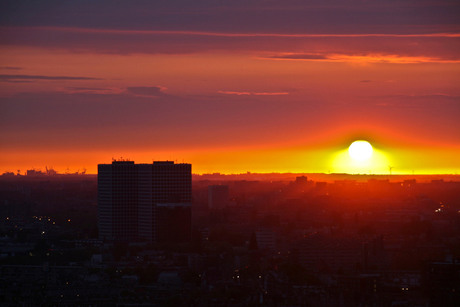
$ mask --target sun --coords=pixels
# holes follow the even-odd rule
[[[344,146],[331,157],[331,168],[334,172],[339,173],[362,174],[388,174],[388,165],[393,165],[392,156],[389,152],[384,150],[378,146],[374,148],[368,141],[362,139],[360,140],[356,140],[347,147]]]
[[[352,143],[349,147],[348,152],[350,156],[354,161],[361,162],[365,162],[369,160],[372,156],[373,152],[373,148],[372,145],[368,142],[364,140],[357,140]]]

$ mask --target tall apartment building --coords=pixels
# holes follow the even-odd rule
[[[190,240],[191,230],[191,164],[175,164],[171,161],[156,161],[151,164],[136,164],[132,161],[113,161],[112,164],[98,164],[98,208],[99,236],[100,240],[132,242],[136,241],[159,242],[182,242]]]

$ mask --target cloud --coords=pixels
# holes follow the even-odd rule
[[[352,33],[332,32],[325,29],[319,28],[310,32],[299,32],[294,29],[277,32],[262,31],[258,32],[245,30],[240,32],[219,31],[177,30],[172,29],[160,30],[143,30],[102,28],[52,27],[48,26],[32,27],[5,27],[0,26],[0,45],[8,48],[23,47],[43,48],[50,50],[65,50],[72,52],[114,54],[186,54],[210,51],[230,53],[235,52],[250,52],[251,55],[258,54],[264,55],[272,60],[347,61],[351,59],[335,59],[330,57],[340,55],[345,56],[359,55],[396,54],[409,57],[423,57],[434,62],[451,61],[459,60],[458,50],[460,31],[453,29],[449,32],[429,32],[404,34],[389,28],[380,33],[362,33],[362,29]]]
[[[0,82],[16,83],[31,83],[34,81],[26,80],[1,80],[0,78]]]
[[[259,96],[272,96],[285,95],[289,95],[289,92],[251,92],[233,91],[218,91],[218,93],[228,95],[247,96],[252,96],[250,95]]]
[[[163,91],[167,89],[164,87],[158,86],[154,86],[152,87],[129,87],[126,89],[126,93],[138,96],[156,97],[160,96],[164,96],[165,94]]]
[[[261,59],[274,60],[322,61],[335,62],[371,63],[400,64],[433,63],[460,63],[460,58],[448,57],[435,57],[398,54],[376,53],[343,53],[313,54],[291,53],[283,53],[275,55],[261,57]]]
[[[430,63],[460,63],[460,59],[453,59],[436,57],[396,54],[372,53],[370,54],[353,54],[351,55],[337,54],[329,56],[329,60],[333,61],[342,62],[367,63],[399,64],[407,64]]]
[[[283,59],[302,60],[324,60],[329,59],[328,56],[320,54],[302,54],[289,53],[285,54],[281,54],[270,56],[267,58],[276,59]]]
[[[122,29],[98,28],[68,27],[61,27],[43,26],[31,27],[25,26],[8,27],[8,28],[0,26],[0,29],[14,31],[29,31],[43,32],[66,33],[67,35],[76,34],[91,34],[114,35],[121,35],[125,36],[129,35],[156,36],[192,36],[239,38],[253,38],[257,37],[274,38],[460,38],[460,33],[452,32],[445,33],[441,32],[431,33],[353,33],[343,33],[339,32],[333,33],[315,33],[289,32],[283,33],[271,32],[231,32],[180,30],[144,30]]]
[[[252,94],[252,95],[261,96],[272,96],[285,95],[289,95],[289,93],[287,92],[255,92],[253,93]]]
[[[445,58],[451,56],[458,58],[458,39],[460,35],[460,6],[455,0],[385,1],[370,0],[328,1],[313,0],[309,1],[287,0],[282,2],[254,0],[214,1],[210,0],[196,1],[123,1],[83,1],[65,1],[43,0],[38,3],[9,0],[2,0],[0,4],[0,45],[9,47],[14,46],[67,50],[73,52],[94,52],[118,54],[146,53],[150,54],[193,53],[204,51],[216,51],[285,52],[306,53],[361,51],[376,53],[397,51],[401,54]],[[309,59],[321,60],[311,55]]]
[[[323,1],[319,0],[301,1],[297,0],[273,1],[249,0],[219,1],[208,0],[192,1],[186,0],[164,1],[110,1],[106,0],[96,1],[65,1],[45,0],[37,2],[31,1],[3,0],[0,4],[0,23],[6,26],[56,26],[123,29],[156,29],[160,30],[169,29],[179,30],[188,29],[199,31],[208,31],[212,29],[224,32],[235,31],[263,33],[285,31],[290,28],[297,32],[307,29],[339,30],[343,32],[351,29],[368,30],[383,28],[387,25],[392,25],[392,29],[403,31],[409,26],[433,28],[434,24],[447,27],[458,24],[459,7],[455,0],[384,1],[372,0],[367,1],[357,0],[344,1],[336,0]]]
[[[5,70],[21,70],[22,68],[23,67],[9,66],[1,66],[0,69]]]
[[[107,88],[102,88],[84,87],[66,87],[65,89],[72,91],[110,91],[113,89]]]
[[[20,82],[36,80],[103,80],[99,78],[88,77],[84,77],[64,76],[55,76],[33,75],[14,75],[0,74],[0,82]]]

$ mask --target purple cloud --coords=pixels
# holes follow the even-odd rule
[[[65,89],[73,91],[109,91],[112,89],[108,88],[102,88],[84,87],[66,87]]]
[[[330,58],[326,55],[316,54],[278,54],[280,55],[275,55],[267,57],[267,58],[274,59],[286,59],[305,60],[326,60]]]
[[[163,87],[157,86],[153,86],[155,87],[128,87],[125,91],[129,94],[141,96],[147,96],[156,97],[165,95],[166,94],[162,91],[166,89]]]
[[[0,69],[5,70],[21,70],[22,68],[23,67],[9,66],[1,66]]]
[[[338,0],[323,1],[319,0],[302,1],[296,0],[286,0],[282,2],[253,0],[217,1],[210,0],[194,1],[183,0],[169,1],[112,1],[108,0],[94,1],[65,1],[45,0],[37,2],[32,1],[2,0],[0,4],[0,24],[8,26],[50,26],[121,29],[153,29],[162,30],[167,29],[180,30],[189,29],[206,31],[212,29],[222,32],[236,31],[241,32],[253,31],[264,32],[283,32],[287,31],[301,32],[305,29],[312,31],[343,32],[379,31],[392,24],[392,30],[406,31],[410,27],[432,29],[435,24],[447,27],[458,24],[460,9],[457,1],[445,0],[434,1],[430,0],[406,1],[351,0],[346,2]]]
[[[99,78],[88,77],[84,77],[64,76],[55,76],[33,75],[18,75],[0,74],[0,81],[7,82],[27,81],[38,80],[103,80]]]

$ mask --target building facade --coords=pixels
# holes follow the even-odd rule
[[[144,241],[157,243],[164,242],[184,242],[190,240],[191,226],[191,164],[176,164],[171,161],[156,161],[152,164],[136,164],[132,161],[113,161],[112,164],[98,164],[98,212],[99,236],[100,240],[132,242]]]

